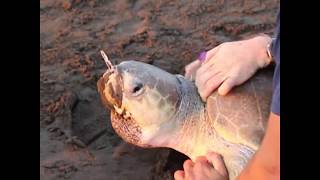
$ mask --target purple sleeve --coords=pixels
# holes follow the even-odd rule
[[[275,38],[273,42],[272,43],[271,52],[276,64],[275,71],[274,69],[273,84],[273,94],[271,108],[271,112],[275,114],[280,116],[280,9],[279,9],[277,17],[277,23],[276,27]]]

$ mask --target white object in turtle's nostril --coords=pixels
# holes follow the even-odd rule
[[[107,56],[104,52],[104,51],[101,50],[100,52],[105,62],[108,67],[109,70],[113,70],[114,68],[114,67],[111,62]]]

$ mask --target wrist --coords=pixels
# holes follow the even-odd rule
[[[254,43],[255,42],[254,46],[256,46],[258,48],[257,53],[258,53],[256,57],[257,62],[259,67],[262,68],[266,67],[267,66],[272,63],[273,59],[271,51],[272,39],[272,38],[267,35],[263,34],[260,34],[260,35],[254,38],[253,39]]]

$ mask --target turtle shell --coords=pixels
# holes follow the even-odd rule
[[[259,146],[264,136],[270,111],[270,107],[272,98],[272,88],[273,68],[263,69],[259,71],[243,85],[233,88],[226,96],[220,96],[217,91],[213,92],[207,100],[206,109],[210,120],[218,135],[228,141],[234,143],[242,144],[250,147],[256,150]]]

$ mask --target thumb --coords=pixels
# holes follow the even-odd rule
[[[219,94],[224,96],[225,95],[236,85],[238,85],[235,83],[237,83],[235,79],[230,77],[228,77],[222,84],[219,88],[218,91]]]
[[[211,152],[209,153],[208,153],[206,157],[207,157],[208,161],[212,163],[213,166],[221,175],[226,176],[228,175],[228,173],[222,157],[222,156],[216,153],[212,152]]]

